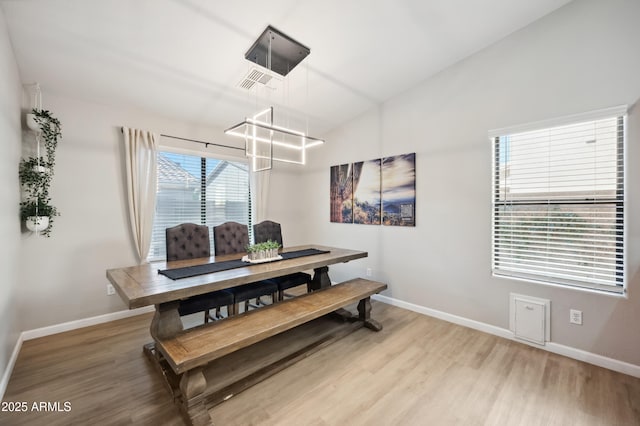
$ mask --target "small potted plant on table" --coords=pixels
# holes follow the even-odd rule
[[[253,262],[260,261],[265,261],[274,260],[279,257],[278,252],[279,247],[280,249],[280,244],[272,240],[268,240],[268,241],[247,246],[246,248],[248,260]]]

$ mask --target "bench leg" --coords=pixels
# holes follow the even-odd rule
[[[183,374],[180,380],[179,386],[182,396],[182,404],[183,412],[189,424],[196,426],[203,426],[211,424],[211,420],[203,398],[203,394],[206,388],[206,381],[202,367],[187,371]]]
[[[183,396],[186,400],[192,399],[197,396],[201,394],[205,391],[206,387],[206,380],[204,376],[202,366],[188,371],[183,374],[180,380],[180,389]]]
[[[329,268],[326,266],[318,268],[314,268],[314,275],[310,283],[307,284],[308,292],[314,291],[331,286],[331,281],[329,277],[328,272]]]
[[[381,324],[370,317],[371,308],[370,297],[360,300],[358,304],[357,309],[359,313],[359,320],[363,321],[365,327],[370,329],[374,331],[379,331],[383,328]]]
[[[156,339],[171,338],[184,329],[178,312],[179,301],[173,301],[156,305],[156,310],[150,328],[150,335]]]

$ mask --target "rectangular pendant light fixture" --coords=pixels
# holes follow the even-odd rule
[[[271,170],[273,161],[285,162],[304,165],[306,161],[306,149],[324,143],[324,140],[308,136],[303,132],[274,124],[274,118],[273,107],[270,107],[225,130],[225,134],[245,138],[245,156],[252,158],[252,171]],[[310,54],[310,49],[271,26],[267,27],[245,54],[246,59],[264,68],[271,73],[276,73],[284,77]],[[255,83],[251,80],[248,84],[252,87]]]
[[[225,134],[245,138],[245,153],[248,157],[265,159],[269,157],[274,161],[287,162],[297,164],[306,164],[306,149],[324,143],[324,140],[309,136],[302,132],[273,124],[273,106],[256,114],[251,118],[247,118],[242,122],[225,130]],[[264,169],[256,165],[255,170]],[[277,153],[273,155],[275,146]],[[290,150],[289,154],[284,150]]]

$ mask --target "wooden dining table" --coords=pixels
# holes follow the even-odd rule
[[[178,312],[179,301],[186,298],[219,290],[308,270],[314,270],[310,289],[315,290],[330,286],[331,282],[328,273],[329,265],[347,262],[369,256],[366,251],[354,250],[313,244],[288,247],[280,250],[281,253],[313,248],[328,252],[326,253],[271,262],[252,264],[242,267],[175,280],[163,275],[158,272],[167,269],[179,268],[238,259],[243,255],[236,254],[167,262],[161,261],[120,268],[106,270],[107,277],[129,309],[155,305],[156,310],[151,326],[151,336],[156,337],[168,337],[182,331],[183,327]]]
[[[370,317],[371,306],[368,296],[386,289],[387,285],[360,278],[333,285],[328,274],[329,266],[367,257],[368,253],[364,251],[317,245],[300,245],[279,250],[281,254],[313,249],[321,253],[303,256],[262,263],[237,263],[243,254],[227,255],[168,262],[163,261],[107,270],[106,275],[122,299],[130,309],[151,305],[156,306],[150,329],[153,342],[144,345],[144,352],[160,372],[175,402],[183,413],[187,424],[209,424],[207,409],[224,401],[331,343],[363,327],[378,331],[382,329],[382,325]],[[312,279],[308,286],[310,293],[238,315],[185,330],[178,311],[180,300],[198,295],[267,279],[310,270],[314,271]],[[166,277],[166,271],[182,268],[215,269],[216,263],[233,261],[235,268],[176,279]],[[354,316],[343,307],[352,302],[358,303],[358,314]]]

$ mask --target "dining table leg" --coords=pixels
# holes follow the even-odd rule
[[[308,292],[314,291],[331,286],[331,282],[330,278],[328,274],[329,266],[322,266],[324,267],[315,268],[313,277],[308,287]]]
[[[156,311],[151,323],[150,330],[151,336],[155,339],[164,339],[172,337],[184,329],[178,311],[179,301],[172,301],[155,305]]]

